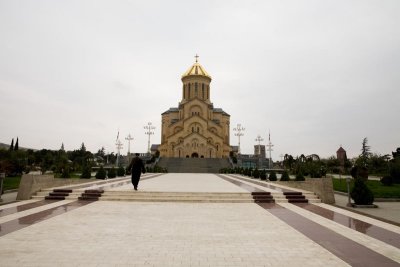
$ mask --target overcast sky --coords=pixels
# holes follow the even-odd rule
[[[181,76],[194,62],[194,54],[199,53],[199,61],[212,77],[210,101],[231,115],[231,145],[237,145],[238,141],[232,129],[240,122],[246,129],[241,140],[241,153],[252,153],[258,133],[267,141],[269,128],[274,146],[273,159],[280,160],[280,154],[305,155],[314,153],[327,157],[335,154],[341,144],[351,158],[360,153],[362,139],[367,136],[373,153],[388,154],[400,145],[400,1],[335,0],[217,1],[112,1],[0,0],[0,142],[7,143],[18,136],[22,147],[60,149],[62,142],[67,150],[78,149],[83,141],[92,153],[104,146],[107,152],[115,151],[115,141],[118,130],[124,144],[123,155],[127,152],[127,143],[123,138],[130,134],[135,138],[131,144],[131,152],[146,152],[147,138],[143,126],[151,122],[157,127],[150,143],[160,143],[161,113],[172,107],[176,107],[181,99]]]

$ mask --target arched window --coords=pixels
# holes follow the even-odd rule
[[[198,94],[198,84],[196,81],[195,86],[195,96],[199,95]]]

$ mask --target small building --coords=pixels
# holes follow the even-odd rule
[[[340,147],[337,151],[336,154],[341,166],[343,167],[344,166],[345,162],[347,159],[346,151],[342,148],[342,146],[340,146]]]

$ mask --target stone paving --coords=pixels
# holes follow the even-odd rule
[[[73,200],[67,200],[48,202],[40,200],[29,200],[0,206],[0,266],[218,266],[283,266],[287,265],[302,266],[400,266],[400,227],[332,206],[320,203],[298,205],[287,203],[272,204],[240,203],[195,203],[103,201],[85,202]],[[214,174],[168,174],[141,180],[138,191],[209,192],[247,192],[245,188],[232,184]],[[126,183],[107,189],[114,191],[121,190],[134,192],[130,184]],[[41,204],[41,201],[45,204],[24,211],[22,207],[34,203]],[[349,221],[349,227],[339,221],[342,217]],[[322,213],[318,214],[312,209],[322,209]],[[254,188],[269,190],[255,184]],[[13,225],[23,226],[12,230]]]

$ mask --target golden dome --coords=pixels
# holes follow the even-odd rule
[[[211,76],[205,71],[204,67],[199,64],[196,57],[196,61],[182,76],[182,78],[189,76],[205,76],[211,79]]]

